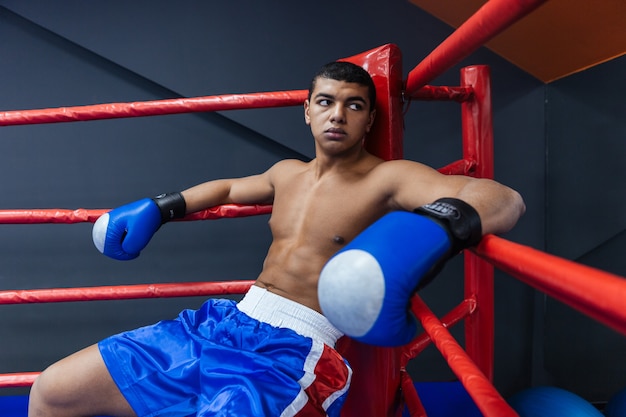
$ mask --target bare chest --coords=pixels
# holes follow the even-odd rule
[[[295,239],[309,245],[324,245],[328,243],[341,246],[354,238],[357,234],[387,211],[387,206],[383,195],[370,187],[366,182],[357,182],[349,183],[343,182],[315,183],[299,182],[295,181],[287,184],[276,190],[272,219],[270,223],[275,238]]]

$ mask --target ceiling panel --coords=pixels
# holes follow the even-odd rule
[[[550,0],[533,12],[504,31],[489,42],[485,46],[532,75],[547,83],[620,56],[626,53],[626,0]],[[486,2],[485,0],[409,0],[414,4],[448,24],[456,28],[460,25]]]

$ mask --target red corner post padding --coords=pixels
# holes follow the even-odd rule
[[[375,84],[377,96],[377,103],[376,107],[377,113],[376,120],[372,130],[366,140],[366,149],[372,153],[384,159],[402,159],[402,139],[403,131],[402,108],[402,57],[399,48],[392,44],[388,44],[342,60],[340,61],[348,61],[361,66],[369,72]]]
[[[349,362],[353,370],[352,384],[341,417],[389,417],[402,415],[402,402],[400,398],[401,370],[400,360],[401,348],[382,348],[365,345],[345,337],[339,340],[337,349]],[[401,99],[402,83],[401,52],[397,46],[389,44],[342,60],[357,64],[365,68],[371,75],[375,83],[377,95],[377,114],[375,123],[366,140],[366,149],[385,160],[402,158],[402,104]]]

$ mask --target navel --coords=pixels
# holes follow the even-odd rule
[[[336,235],[333,238],[333,242],[341,245],[345,243],[345,240],[342,236]]]

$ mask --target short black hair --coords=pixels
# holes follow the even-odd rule
[[[312,78],[308,94],[308,99],[310,100],[318,78],[323,78],[359,84],[368,88],[368,96],[370,103],[370,111],[374,110],[376,99],[376,91],[374,83],[370,75],[365,69],[358,65],[349,62],[341,61],[336,61],[323,65]]]

